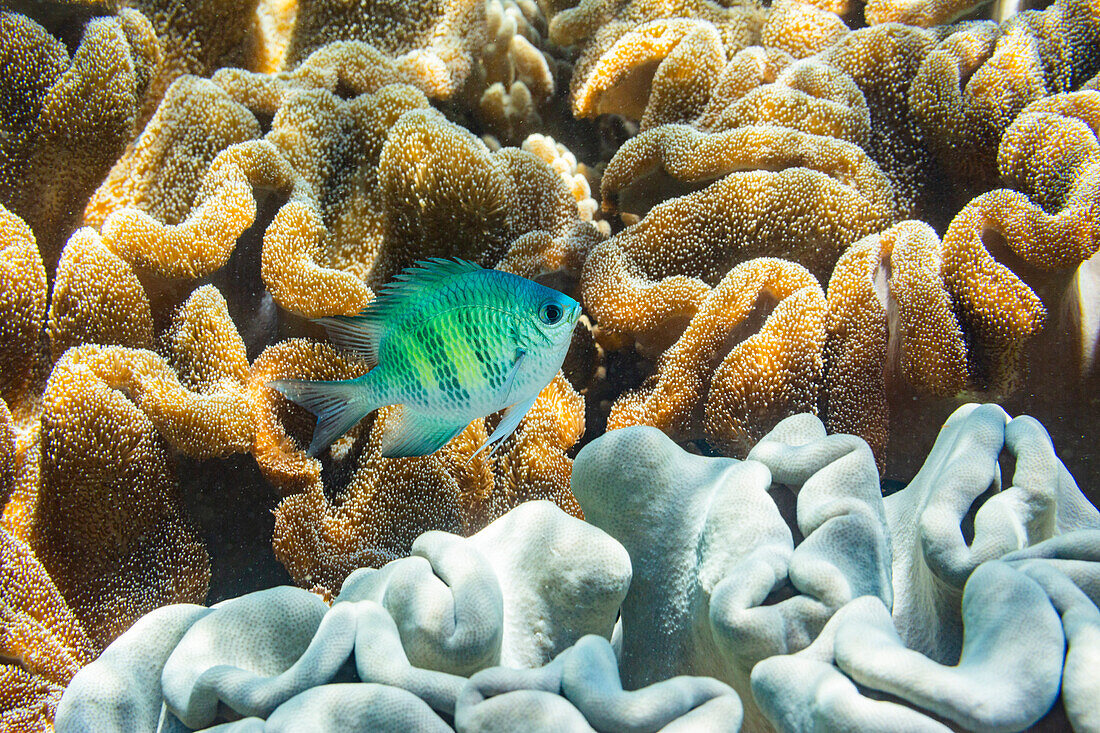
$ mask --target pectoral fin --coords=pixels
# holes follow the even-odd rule
[[[500,401],[496,404],[509,404],[509,396],[514,382],[526,354],[526,350],[521,348],[517,348],[514,363],[505,377],[500,396]]]
[[[450,420],[443,420],[411,409],[401,404],[397,409],[397,414],[389,416],[386,422],[382,442],[382,457],[399,457],[423,456],[435,452],[444,446],[467,426],[468,422],[456,423]]]
[[[527,400],[512,405],[505,410],[500,422],[486,441],[470,457],[467,461],[468,463],[483,450],[490,445],[494,446],[489,454],[490,458],[502,442],[515,431],[525,414],[530,410],[537,398],[538,394]]]

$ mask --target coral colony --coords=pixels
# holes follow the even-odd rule
[[[315,0],[45,0],[0,6],[0,733],[150,731],[977,731],[1100,730],[1100,187],[1100,5],[1084,0]],[[408,301],[388,314],[417,358],[402,366],[421,429],[470,386],[450,382],[450,364],[491,389],[429,440],[397,403],[315,434],[315,417],[273,387],[376,379],[373,347],[332,324],[362,323],[409,266],[437,258],[533,288],[524,337],[515,315],[524,293],[503,290],[491,317],[457,317],[453,344]],[[552,356],[516,397],[499,391],[540,341],[536,322],[566,324],[544,339]],[[329,415],[342,406],[328,397],[306,403]],[[448,280],[457,304],[472,293]]]

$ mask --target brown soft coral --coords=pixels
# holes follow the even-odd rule
[[[12,664],[5,664],[0,667],[0,730],[4,733],[53,733],[54,729],[52,723],[56,708],[63,692],[64,687],[45,680]]]
[[[17,447],[17,440],[16,427],[7,404],[4,400],[0,400],[0,507],[7,503],[16,485]]]
[[[281,207],[265,233],[262,255],[262,276],[279,305],[309,317],[361,311],[372,296],[364,281],[381,243],[381,209],[377,185],[377,169],[388,125],[394,124],[405,112],[428,105],[422,93],[408,86],[395,86],[345,101],[322,89],[294,94],[279,111],[265,140],[287,164],[298,182],[288,202]]]
[[[485,7],[481,0],[428,0],[420,2],[401,0],[357,0],[350,2],[327,0],[311,0],[299,3],[296,20],[286,53],[285,67],[293,68],[319,49],[334,42],[361,42],[372,45],[408,80],[414,83],[432,97],[447,98],[457,91],[470,73],[474,53],[486,43]]]
[[[773,124],[813,134],[832,137],[866,147],[871,133],[870,115],[864,95],[849,75],[817,58],[795,61],[776,73],[774,79],[764,77],[759,79],[762,84],[744,93],[744,83],[722,84],[727,79],[745,79],[740,73],[743,66],[742,58],[735,58],[728,67],[738,71],[737,77],[726,77],[721,80],[706,109],[699,119],[693,121],[693,125],[709,132],[719,132],[753,124]],[[763,58],[784,63],[783,57],[772,54]],[[760,52],[764,49],[749,49]]]
[[[709,291],[735,264],[757,256],[780,256],[800,263],[824,281],[839,255],[850,243],[883,227],[892,217],[892,189],[883,174],[858,147],[842,141],[768,125],[748,126],[709,136],[688,127],[669,125],[644,133],[625,144],[607,168],[602,184],[605,204],[617,199],[622,209],[644,212],[649,187],[666,197],[670,187],[663,183],[669,176],[683,188],[719,179],[702,190],[658,204],[640,222],[594,248],[586,263],[581,287],[585,305],[602,328],[626,333],[657,348],[675,338]]]
[[[1100,232],[1094,213],[1097,187],[1094,183],[1089,204],[1067,208],[1055,215],[1046,214],[1021,193],[1002,189],[978,196],[955,217],[944,238],[944,273],[964,327],[972,342],[971,357],[972,377],[976,387],[1002,396],[1018,390],[1023,381],[1020,359],[1029,340],[1042,330],[1048,317],[1048,306],[1059,303],[1077,267],[1095,252],[1100,241]]]
[[[85,227],[78,230],[65,246],[56,272],[47,327],[52,356],[55,361],[70,347],[84,344],[119,345],[140,348],[151,348],[153,344],[153,321],[150,303],[143,287],[130,265],[107,248],[102,239],[93,229]]]
[[[758,258],[738,265],[709,293],[679,340],[658,359],[656,374],[641,389],[625,394],[611,407],[608,430],[635,424],[654,425],[679,441],[704,439],[714,448],[740,456],[781,419],[795,413],[816,412],[823,375],[823,356],[827,307],[824,295],[815,278],[800,265],[775,258]]]
[[[186,218],[194,205],[207,170],[218,154],[233,144],[260,137],[260,126],[248,109],[232,100],[220,87],[208,80],[186,75],[172,85],[134,146],[120,158],[86,207],[84,218],[86,224],[102,228],[110,214],[127,206],[168,224],[178,224]]]
[[[1021,191],[1048,213],[1056,213],[1064,209],[1088,206],[1090,198],[1095,197],[1100,170],[1100,91],[1086,90],[1072,93],[1053,95],[1036,101],[1024,109],[1005,133],[998,154],[998,169],[1003,180],[1013,188]]]
[[[599,239],[595,227],[579,219],[576,198],[554,170],[534,154],[508,147],[492,154],[481,141],[446,121],[435,111],[417,110],[402,116],[387,138],[379,164],[379,181],[384,209],[383,247],[371,275],[372,284],[384,283],[415,260],[433,256],[458,256],[532,277],[548,271],[565,270],[576,276],[589,246]]]
[[[70,347],[59,359],[46,385],[40,435],[27,436],[19,458],[24,475],[39,479],[30,485],[22,479],[5,513],[5,522],[17,536],[26,539],[98,646],[112,639],[142,614],[164,603],[204,600],[209,579],[209,561],[204,547],[180,507],[173,452],[200,458],[250,451],[253,440],[252,416],[245,392],[248,369],[245,348],[229,316],[224,299],[213,286],[203,286],[182,305],[161,340],[168,360],[149,350],[96,344]],[[40,452],[40,466],[28,455]]]
[[[121,159],[85,211],[86,222],[102,228],[104,243],[109,249],[140,270],[171,278],[193,278],[208,274],[225,264],[240,234],[253,222],[256,210],[253,186],[291,190],[294,176],[284,159],[261,142],[253,140],[260,132],[257,121],[247,109],[231,100],[219,87],[206,80],[186,76],[175,83],[133,149]]]
[[[142,117],[143,122],[149,117],[166,91],[175,80],[184,75],[208,76],[223,66],[250,66],[262,64],[269,51],[260,41],[261,36],[257,32],[257,0],[190,0],[184,4],[172,0],[126,0],[126,4],[141,11],[151,20],[164,57],[151,84],[149,98]]]
[[[337,41],[322,46],[290,71],[266,73],[231,67],[221,68],[212,77],[213,82],[224,89],[232,99],[245,106],[260,118],[271,118],[294,95],[303,91],[323,89],[345,98],[356,95],[373,93],[390,84],[408,84],[418,88],[421,94],[432,93],[419,84],[416,76],[407,69],[398,68],[393,61],[372,45],[356,41]]]
[[[264,237],[264,279],[278,303],[306,316],[359,312],[370,295],[364,284],[379,286],[416,260],[441,255],[467,257],[488,266],[497,264],[527,276],[559,269],[579,270],[579,259],[598,235],[594,227],[578,219],[576,201],[554,170],[533,155],[510,148],[491,153],[482,142],[427,107],[426,99],[408,86],[393,86],[343,104],[325,92],[298,95],[280,112],[269,136],[308,182],[321,217],[293,200],[279,211]],[[310,271],[302,265],[315,263],[312,270],[359,278],[355,298],[341,297],[332,284],[304,282]],[[345,105],[345,116],[320,114],[316,106],[305,103],[314,94],[322,106]],[[332,165],[348,172],[334,180],[328,175]],[[327,119],[332,132],[318,129]]]
[[[665,58],[653,80],[640,125],[643,132],[663,124],[684,123],[708,132],[719,132],[754,123],[771,123],[817,134],[836,136],[864,146],[870,126],[867,104],[858,86],[849,75],[818,57],[805,59],[831,47],[848,34],[848,28],[834,15],[795,0],[785,0],[772,7],[763,26],[760,43],[727,54],[716,31],[705,24],[689,33]]]
[[[881,471],[885,466],[890,404],[903,403],[915,396],[953,397],[968,385],[967,352],[964,337],[953,312],[953,304],[944,282],[941,243],[933,230],[922,222],[906,221],[854,244],[839,260],[828,286],[827,395],[827,426],[831,432],[853,434],[864,438],[874,451]]]
[[[47,283],[45,271],[34,236],[27,225],[17,216],[0,205],[0,399],[13,403],[26,397],[37,361],[39,336],[42,330],[46,303]]]
[[[463,511],[463,531],[468,534],[478,531],[522,502],[547,498],[574,516],[584,516],[570,489],[572,459],[565,454],[585,433],[585,400],[561,373],[543,390],[517,430],[490,459],[484,451],[467,465],[466,460],[487,438],[495,424],[496,417],[487,418],[482,428],[480,421],[455,439],[451,467],[459,483],[459,496]]]
[[[689,123],[704,131],[720,131],[716,121],[726,109],[760,86],[775,82],[781,71],[794,61],[793,56],[779,49],[751,46],[735,53],[715,77],[709,91],[709,96],[703,109],[692,119],[671,119],[672,115],[660,115],[668,118],[667,122],[682,122]],[[679,114],[673,106],[674,113]],[[668,105],[662,105],[663,110]]]
[[[1094,213],[1100,202],[1100,92],[1084,91],[1045,98],[1028,107],[1004,136],[999,153],[1002,177],[1024,189],[1024,193],[1001,189],[976,197],[955,217],[944,238],[945,273],[964,326],[974,344],[971,357],[975,387],[1001,395],[1016,391],[1023,378],[1020,359],[1029,341],[1043,329],[1052,311],[1057,322],[1049,337],[1064,341],[1079,338],[1080,317],[1062,323],[1060,310],[1077,267],[1094,255],[1100,245],[1100,229]],[[1090,343],[1047,343],[1040,358],[1047,360],[1092,347]],[[1064,366],[1079,375],[1085,366],[1078,357]]]
[[[998,399],[1021,399],[1029,361],[1038,362],[1062,378],[1028,382],[1031,409],[1054,409],[1057,416],[1087,413],[1091,390],[1077,382],[1088,368],[1095,337],[1086,314],[1088,274],[1077,268],[1098,250],[1100,235],[1093,212],[1100,200],[1100,145],[1095,134],[1100,117],[1100,93],[1088,91],[1045,98],[1027,108],[1005,135],[1000,148],[1001,174],[1050,210],[1041,209],[1022,192],[1000,189],[975,197],[954,217],[941,243],[929,226],[911,220],[854,245],[839,261],[829,285],[828,428],[860,435],[872,445],[880,464],[903,476],[911,469],[912,445],[929,440],[935,428],[926,417],[949,409],[967,390]],[[887,447],[887,420],[906,425],[905,451]],[[1076,427],[1062,441],[1073,443],[1083,431]]]
[[[249,371],[244,345],[227,312],[225,301],[212,285],[195,291],[181,309],[165,338],[174,369],[160,356],[148,350],[93,346],[83,347],[72,358],[107,385],[126,394],[157,428],[174,449],[195,458],[222,456],[251,450],[253,434],[252,414],[247,404],[244,386]]]
[[[129,355],[152,354],[115,347],[84,346],[68,351],[55,367],[47,385],[41,437],[42,464],[40,482],[24,529],[29,543],[70,606],[98,646],[104,645],[145,613],[168,602],[202,602],[208,589],[209,569],[207,552],[182,515],[170,451],[151,420],[118,389],[113,389],[96,368],[110,367],[109,361],[125,361]]]
[[[349,273],[326,271],[313,262],[324,227],[317,206],[327,168],[318,169],[326,162],[322,137],[340,125],[340,117],[331,111],[340,101],[323,90],[296,95],[281,110],[268,137],[287,146],[304,145],[297,157],[308,169],[299,173],[278,146],[267,140],[253,140],[260,128],[249,110],[231,100],[221,88],[207,81],[186,77],[175,84],[138,143],[131,160],[123,159],[88,210],[88,220],[103,219],[103,237],[108,247],[129,262],[163,277],[200,277],[224,266],[241,233],[256,219],[256,190],[272,189],[289,198],[269,227],[264,254],[264,272],[278,301],[309,313],[312,301],[329,297],[328,308],[355,313],[365,305],[370,294],[360,280]],[[184,124],[191,103],[206,100],[204,124],[196,129]],[[298,126],[313,113],[322,121],[311,140],[299,134]],[[301,173],[314,175],[308,182]],[[203,128],[218,132],[208,136]],[[144,172],[136,178],[133,169]]]
[[[298,7],[298,0],[259,0],[256,6],[255,21],[252,31],[251,63],[247,66],[255,71],[263,73],[276,73],[283,65],[288,44],[296,18]]]
[[[681,115],[694,116],[690,110],[705,105],[711,82],[730,56],[758,40],[765,12],[753,1],[726,7],[710,0],[686,0],[662,3],[656,0],[632,0],[626,3],[582,2],[578,7],[560,12],[551,20],[550,38],[563,46],[585,42],[573,75],[570,93],[574,115],[582,117],[614,112],[638,119],[660,116],[649,124],[669,120],[669,111],[658,111],[669,103],[667,97],[675,97]]]
[[[420,458],[388,459],[378,457],[381,435],[387,416],[393,414],[396,408],[383,408],[372,424],[368,444],[349,484],[336,501],[330,500],[319,483],[282,501],[277,510],[273,543],[275,554],[297,582],[336,589],[353,569],[366,566],[379,567],[389,561],[408,554],[413,540],[422,532],[433,529],[458,532],[462,526],[458,486],[443,457],[451,448]]]
[[[910,105],[925,142],[935,153],[940,163],[964,188],[964,196],[978,192],[992,182],[996,152],[1002,133],[1025,105],[1047,93],[1037,46],[1024,27],[1018,26],[1006,35],[994,22],[967,25],[941,42],[924,60],[910,90]]]
[[[556,15],[551,26],[551,37],[560,42],[586,42],[574,73],[571,94],[574,114],[581,117],[613,112],[640,120],[642,131],[667,123],[691,123],[708,109],[725,107],[749,90],[744,83],[754,72],[744,64],[746,50],[804,58],[832,46],[849,31],[846,25],[833,13],[796,0],[781,0],[766,11],[751,1],[723,7],[709,1],[664,3],[635,0],[613,11],[595,12],[595,4],[585,3]],[[614,17],[596,30],[593,24],[606,14]]]
[[[721,69],[726,57],[719,31],[706,21],[687,18],[676,18],[645,23],[625,34],[588,65],[583,57],[574,72],[571,96],[573,112],[578,118],[613,113],[640,120],[646,128],[665,122],[688,118],[706,102],[711,78]]]
[[[987,0],[868,0],[864,13],[868,24],[896,23],[927,28],[947,24],[988,2]]]
[[[236,436],[227,441],[221,453],[249,450],[251,446],[251,417],[246,417],[238,423],[240,416],[251,412],[242,408],[247,399],[244,393],[250,369],[243,342],[228,312],[226,301],[216,287],[208,285],[195,290],[175,315],[171,326],[162,337],[170,364],[179,377],[181,384],[190,392],[210,396],[221,393],[229,396],[225,403],[234,414],[233,422],[238,424],[226,434]],[[202,455],[201,451],[186,451],[191,455]]]
[[[344,577],[358,566],[377,566],[408,553],[415,536],[432,528],[471,534],[523,500],[550,499],[577,515],[579,510],[569,488],[571,461],[564,453],[580,438],[584,428],[584,399],[560,376],[544,390],[515,433],[491,459],[484,453],[466,462],[487,436],[486,421],[477,420],[439,452],[419,458],[386,459],[379,456],[383,431],[400,407],[383,407],[333,445],[325,483],[349,481],[339,489],[321,484],[322,462],[297,449],[291,434],[306,445],[312,419],[265,385],[273,378],[343,379],[364,374],[366,365],[354,357],[336,352],[328,345],[294,339],[269,348],[254,362],[250,384],[257,413],[256,459],[267,477],[287,496],[277,508],[274,546],[276,554],[297,582],[338,588]]]
[[[137,267],[168,278],[204,276],[225,264],[242,232],[254,223],[261,191],[268,188],[284,199],[263,235],[261,275],[277,304],[307,317],[358,313],[372,298],[368,285],[378,286],[413,260],[438,254],[460,255],[530,274],[559,269],[579,270],[581,256],[598,237],[597,229],[578,218],[576,201],[554,171],[535,156],[509,148],[492,154],[483,143],[430,109],[425,95],[408,85],[390,85],[345,101],[326,89],[293,89],[279,79],[238,75],[223,77],[230,94],[208,81],[183,79],[174,88],[184,100],[192,87],[221,111],[203,123],[226,134],[192,153],[191,132],[181,131],[171,92],[138,143],[133,161],[122,161],[89,210],[89,217],[106,215],[102,228],[106,246]],[[267,105],[266,89],[280,105],[265,138],[232,143],[234,135],[246,138],[256,132],[254,116],[230,97]],[[171,186],[170,176],[149,165],[161,160],[177,161],[183,185]],[[134,167],[152,174],[131,187]],[[185,193],[165,203],[162,187]],[[516,256],[504,258],[514,243]]]
[[[0,96],[3,100],[0,125],[0,202],[22,217],[33,230],[50,271],[74,222],[74,215],[128,143],[154,69],[160,61],[159,48],[149,22],[137,11],[121,10],[117,16],[93,17],[84,24],[82,38],[71,59],[65,45],[28,17],[14,13],[0,13]]]
[[[391,245],[383,247],[373,270],[375,283],[387,282],[404,267],[425,256],[456,255],[490,264],[499,261],[518,232],[508,220],[529,213],[509,205],[508,195],[517,195],[521,176],[511,170],[509,156],[504,153],[492,154],[481,142],[465,131],[451,125],[433,110],[419,110],[402,117],[386,139],[379,164],[379,183],[384,213],[383,236]]]
[[[41,475],[41,405],[39,405],[26,425],[20,426],[13,419],[6,429],[8,433],[1,444],[5,453],[4,463],[12,467],[11,482],[4,486],[6,500],[0,525],[18,539],[27,542]]]
[[[14,537],[6,529],[0,529],[0,652],[5,661],[0,670],[0,731],[52,731],[53,713],[64,688],[74,674],[94,657],[94,650],[80,623],[69,609],[60,593],[27,545]]]
[[[1044,11],[1025,11],[1002,24],[986,23],[969,24],[951,35],[925,58],[910,90],[910,104],[926,142],[968,197],[989,188],[995,180],[997,150],[1003,133],[1026,105],[1050,94],[1073,90],[1100,68],[1100,11],[1084,0],[1059,0]]]
[[[782,50],[797,58],[806,58],[832,46],[849,32],[847,25],[832,11],[820,7],[816,4],[791,0],[778,0],[772,4],[766,21],[762,29],[760,43],[764,47]]]
[[[936,37],[931,33],[918,28],[893,24],[887,24],[857,30],[841,38],[837,44],[822,54],[819,60],[847,74],[862,92],[870,118],[870,137],[862,146],[888,177],[895,188],[899,216],[934,221],[937,226],[946,226],[951,211],[944,202],[946,197],[945,187],[938,183],[942,178],[934,157],[922,139],[919,126],[910,107],[910,87],[923,61],[936,44]]]

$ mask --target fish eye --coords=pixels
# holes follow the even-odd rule
[[[547,325],[553,325],[560,321],[564,313],[562,308],[557,304],[553,302],[547,302],[541,307],[539,313],[540,320]]]

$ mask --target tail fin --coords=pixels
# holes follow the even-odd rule
[[[362,380],[330,381],[312,381],[287,379],[270,381],[268,385],[315,415],[318,419],[308,451],[309,455],[316,456],[378,406],[371,397],[371,388]]]

